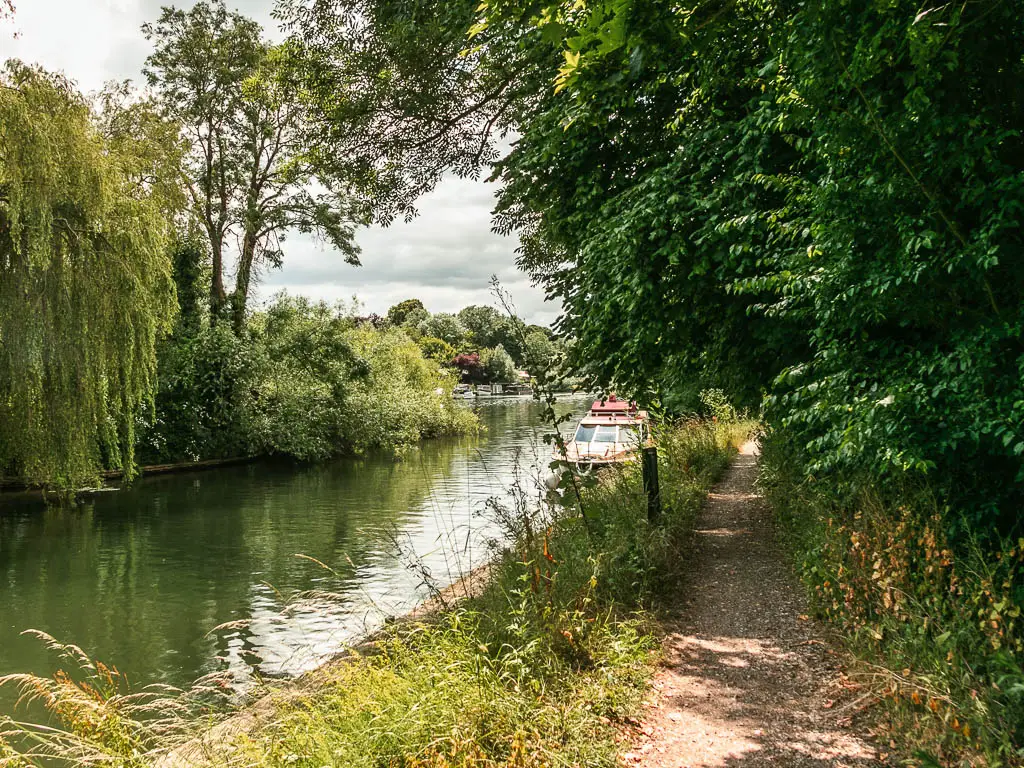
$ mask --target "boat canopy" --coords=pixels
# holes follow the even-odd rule
[[[619,419],[646,419],[646,412],[638,410],[638,405],[634,402],[616,399],[614,395],[604,400],[596,400],[592,405],[589,412],[585,418],[607,419],[613,421]]]

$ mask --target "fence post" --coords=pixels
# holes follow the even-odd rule
[[[653,446],[643,447],[642,456],[642,464],[643,486],[648,502],[648,519],[651,524],[656,524],[660,522],[662,510],[661,505],[658,469],[657,449]]]

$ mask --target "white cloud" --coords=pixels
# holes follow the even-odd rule
[[[358,233],[363,266],[355,269],[311,239],[295,235],[286,240],[284,268],[265,274],[256,294],[260,301],[281,290],[330,301],[358,296],[370,312],[383,313],[394,302],[418,296],[431,311],[453,312],[471,303],[494,303],[487,282],[495,273],[516,301],[521,314],[532,322],[549,323],[557,316],[558,308],[543,301],[543,295],[514,266],[515,239],[499,237],[490,231],[490,211],[493,206],[493,186],[478,181],[447,179],[419,203],[420,217],[408,224],[399,222],[386,229],[376,227]],[[20,37],[11,40],[9,29],[0,29],[0,59],[18,58],[66,73],[85,91],[97,90],[106,80],[130,78],[138,82],[149,47],[139,28],[144,22],[155,20],[166,0],[18,0],[15,25]],[[262,22],[272,36],[280,37],[269,15],[274,0],[243,0],[228,4]]]
[[[521,314],[532,322],[551,323],[557,315],[557,307],[544,302],[542,292],[530,285],[528,278],[516,269],[513,256],[519,241],[494,234],[490,227],[490,211],[493,206],[493,185],[450,177],[419,202],[420,215],[408,224],[400,221],[387,228],[375,227],[360,232],[356,238],[362,248],[361,267],[346,266],[340,257],[304,238],[285,241],[285,268],[265,274],[259,291],[264,298],[280,290],[333,301],[357,295],[369,312],[384,313],[391,304],[412,297],[421,299],[430,311],[453,312],[469,304],[493,304],[488,282],[495,274],[514,299]]]
[[[141,81],[141,68],[150,48],[140,29],[143,23],[156,20],[162,6],[177,4],[170,0],[17,0],[14,24],[0,30],[0,59],[17,58],[42,65],[48,69],[62,71],[87,92],[99,89],[107,80],[128,78]],[[279,36],[270,16],[273,0],[243,0],[230,5],[262,22],[272,36]],[[15,29],[19,36],[13,40],[8,32]],[[176,5],[190,6],[188,2]]]

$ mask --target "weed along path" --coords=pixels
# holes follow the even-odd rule
[[[751,768],[755,766],[864,767],[884,764],[876,748],[857,733],[852,717],[865,700],[841,675],[835,659],[814,623],[806,619],[804,596],[776,541],[772,515],[755,491],[756,447],[748,442],[710,495],[698,520],[692,558],[666,638],[664,666],[655,677],[653,694],[638,740],[622,758],[624,764],[652,768]]]

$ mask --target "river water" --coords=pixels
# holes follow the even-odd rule
[[[116,665],[136,687],[154,681],[182,687],[212,671],[230,670],[241,685],[256,672],[264,676],[292,675],[309,669],[389,616],[405,612],[426,596],[421,570],[408,565],[417,557],[442,586],[486,560],[488,541],[500,535],[486,513],[486,499],[505,496],[518,472],[528,487],[544,469],[551,449],[542,442],[541,407],[529,399],[488,401],[476,409],[487,431],[475,438],[427,440],[401,463],[384,458],[344,459],[313,467],[263,463],[145,479],[127,489],[104,493],[72,509],[48,508],[34,497],[0,497],[0,675],[14,672],[53,673],[58,663],[36,638],[20,634],[25,629],[40,629],[61,641],[76,643],[93,657]],[[12,712],[15,692],[0,688],[0,714]],[[588,400],[577,398],[558,403],[561,411],[583,412]],[[312,589],[332,594],[294,603],[294,594]],[[231,622],[232,627],[211,633],[216,626]]]

